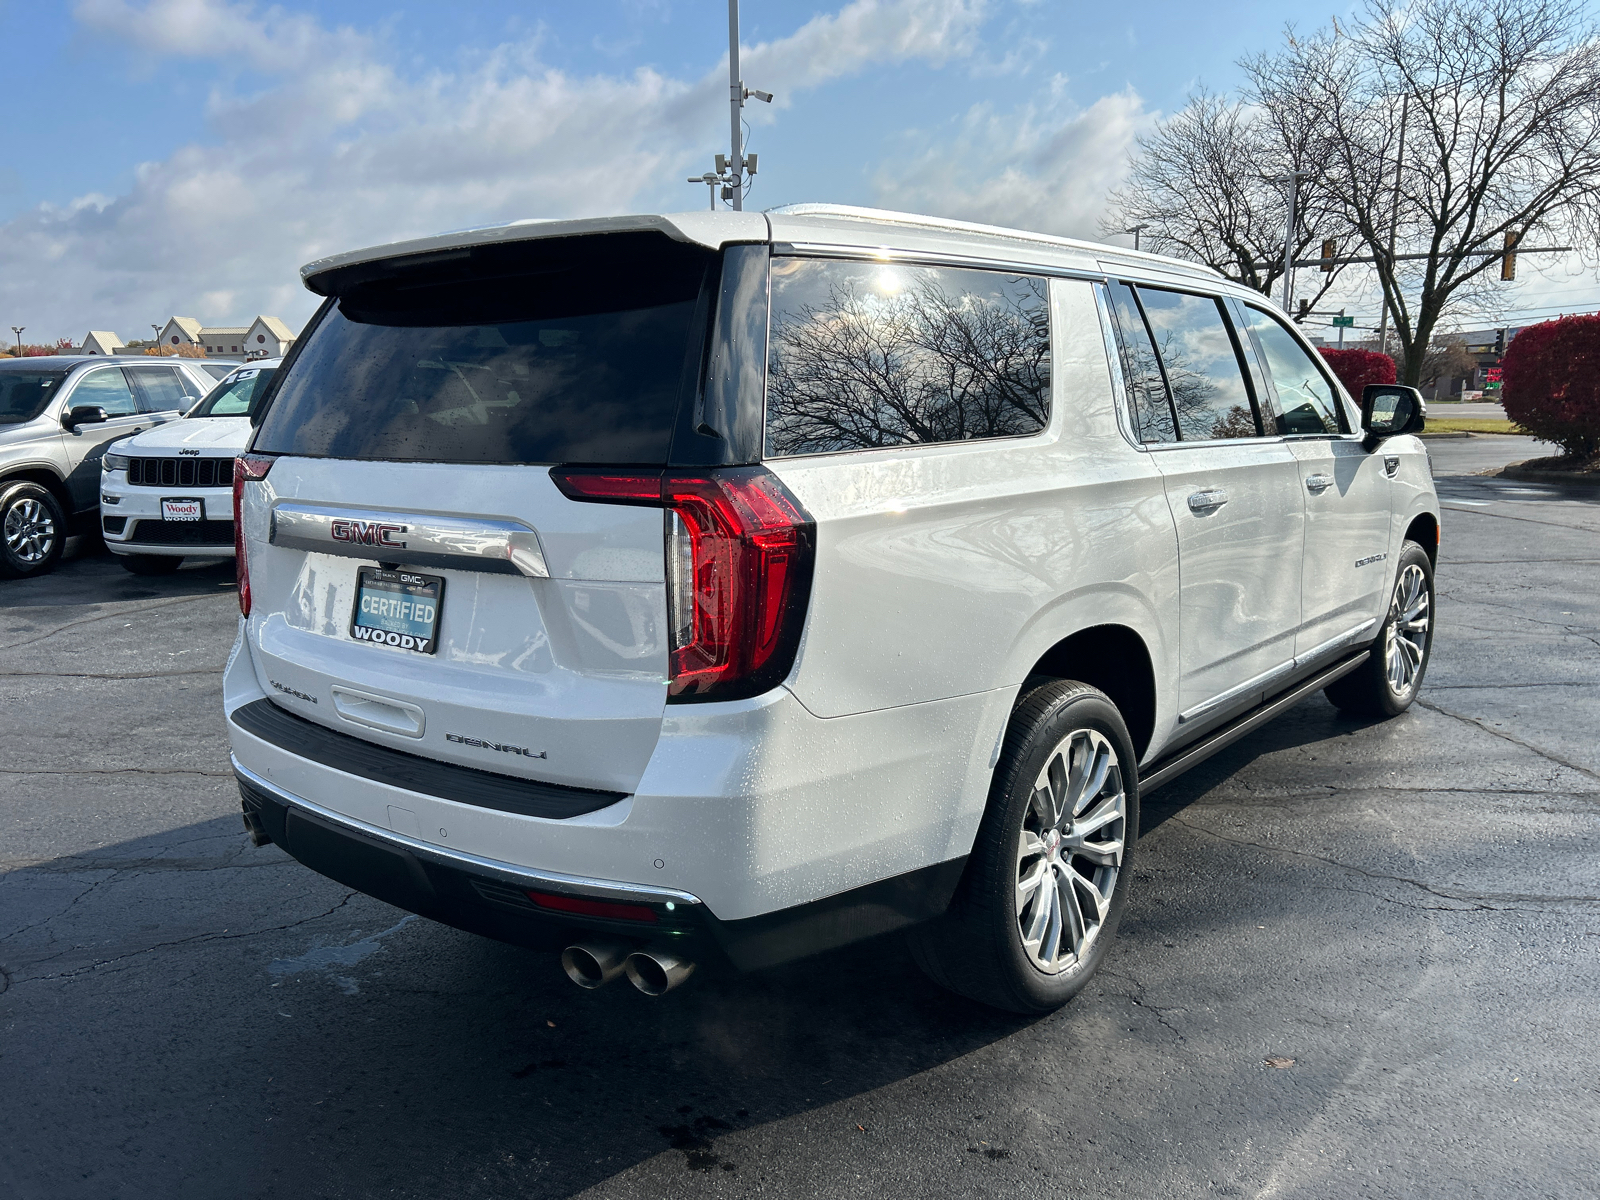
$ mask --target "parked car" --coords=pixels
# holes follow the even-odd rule
[[[108,443],[179,417],[210,390],[215,382],[192,360],[127,357],[44,356],[0,361],[0,577],[32,576],[51,570],[59,560],[67,536],[92,528],[97,515],[102,454]]]
[[[234,557],[232,482],[235,461],[251,438],[250,411],[282,361],[274,358],[243,366],[237,364],[181,421],[167,423],[110,446],[103,456],[100,508],[104,542],[125,569],[140,575],[165,574],[177,570],[185,557]]]
[[[934,980],[984,1002],[1027,1013],[1063,1004],[1101,961],[1126,904],[1142,796],[1310,693],[1382,717],[1411,705],[1427,668],[1439,513],[1412,388],[1374,389],[1359,412],[1300,332],[1265,298],[1194,264],[1054,237],[871,210],[805,206],[771,211],[535,223],[402,243],[315,261],[302,274],[325,302],[269,389],[235,483],[243,622],[224,680],[225,705],[247,830],[330,877],[419,914],[522,945],[560,949],[567,974],[590,988],[621,975],[657,995],[709,958],[752,970],[900,928]]]

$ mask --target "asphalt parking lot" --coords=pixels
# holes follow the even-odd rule
[[[586,994],[565,981],[554,961],[410,917],[308,872],[274,847],[250,848],[241,827],[220,707],[220,675],[236,626],[231,565],[194,566],[168,578],[133,578],[103,554],[79,557],[50,578],[0,585],[0,1188],[6,1197],[403,1197],[950,1196],[1571,1197],[1600,1194],[1600,491],[1508,483],[1470,473],[1547,452],[1523,438],[1431,441],[1445,514],[1435,652],[1420,706],[1384,725],[1346,720],[1318,696],[1147,800],[1128,917],[1105,968],[1074,1003],[1043,1020],[1005,1016],[950,997],[925,981],[893,938],[743,979],[706,974],[655,1001],[621,985]]]

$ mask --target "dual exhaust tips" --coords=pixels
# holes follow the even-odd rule
[[[562,969],[573,982],[586,989],[597,989],[625,973],[632,984],[642,993],[653,996],[663,995],[688,979],[695,969],[695,963],[666,950],[654,948],[640,950],[620,943],[590,942],[568,946],[561,955]]]

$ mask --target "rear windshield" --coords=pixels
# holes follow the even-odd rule
[[[710,255],[654,237],[642,248],[637,239],[619,236],[479,257],[430,273],[420,271],[346,285],[304,343],[261,422],[253,447],[260,452],[349,459],[467,463],[667,463],[681,390],[700,354],[692,326]]]
[[[250,414],[265,391],[267,384],[276,372],[276,368],[246,368],[227,378],[187,414],[190,418],[199,417],[243,416]]]
[[[34,371],[8,370],[0,372],[0,425],[25,423],[38,417],[48,403],[57,386],[65,377],[66,371]]]

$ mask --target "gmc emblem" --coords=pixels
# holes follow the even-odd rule
[[[334,519],[331,525],[330,534],[332,540],[356,544],[400,548],[406,548],[406,541],[396,539],[395,535],[407,533],[408,527],[404,525],[343,519]]]

